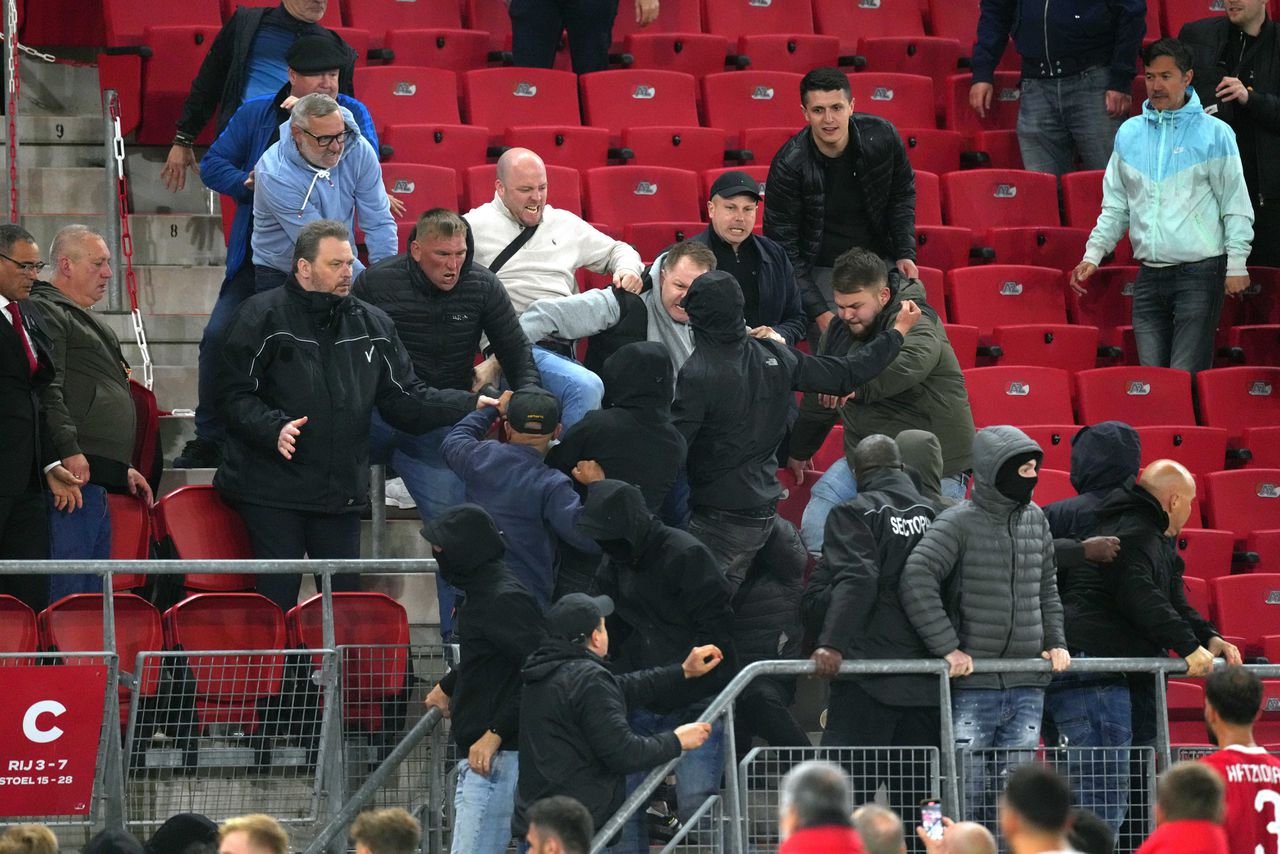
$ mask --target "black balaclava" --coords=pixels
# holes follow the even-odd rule
[[[1006,460],[999,469],[995,479],[994,485],[1000,494],[1020,505],[1029,504],[1038,481],[1039,465],[1043,457],[1043,453],[1036,451],[1027,451],[1013,456]],[[1030,478],[1021,476],[1018,471],[1024,464],[1032,460],[1037,461],[1037,474]]]

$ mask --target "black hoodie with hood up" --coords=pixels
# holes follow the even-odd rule
[[[734,673],[732,590],[712,553],[690,533],[665,525],[650,512],[636,486],[608,479],[591,484],[578,525],[583,533],[597,540],[610,559],[599,575],[600,591],[610,595],[615,604],[615,619],[610,623],[612,655],[622,673],[683,662],[694,645],[716,644],[726,657],[708,676],[686,681],[677,690],[646,705],[658,714],[675,711],[718,692]]]
[[[689,443],[687,464],[692,507],[730,511],[751,510],[775,503],[782,492],[777,479],[777,449],[785,434],[794,390],[843,395],[874,378],[892,362],[902,346],[902,336],[891,327],[850,356],[809,356],[769,339],[749,338],[743,320],[743,295],[733,275],[722,271],[709,271],[693,281],[684,302],[694,334],[695,349],[679,374],[673,411],[676,425]]]
[[[509,571],[502,559],[505,550],[499,530],[487,512],[474,504],[462,504],[447,510],[424,525],[422,533],[439,551],[434,552],[442,578],[461,591],[455,625],[461,652],[460,663],[441,680],[441,688],[450,698],[452,735],[463,756],[490,728],[502,738],[501,750],[517,749],[521,687],[520,668],[545,637],[542,615],[532,595]]]
[[[1138,475],[1141,453],[1140,438],[1134,427],[1119,421],[1106,421],[1079,429],[1072,441],[1070,481],[1078,494],[1042,507],[1055,541],[1056,557],[1061,568],[1065,564],[1073,568],[1083,561],[1083,547],[1077,543],[1073,549],[1069,543],[1094,536],[1097,525],[1097,510],[1107,496]]]
[[[644,341],[624,345],[606,360],[601,372],[609,408],[589,412],[563,435],[561,442],[550,450],[546,464],[569,474],[579,460],[590,459],[599,462],[608,478],[636,485],[643,495],[645,505],[655,513],[660,510],[684,460],[687,448],[684,438],[672,423],[671,404],[674,382],[674,372],[666,347],[660,343]]]

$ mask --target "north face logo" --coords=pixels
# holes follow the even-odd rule
[[[536,85],[524,82],[519,82],[514,86],[513,95],[516,97],[535,97],[537,93],[537,89]]]
[[[415,182],[405,179],[397,179],[391,191],[392,193],[401,194],[413,194],[415,187]]]
[[[653,196],[657,194],[658,190],[658,186],[656,183],[641,181],[636,186],[634,190],[634,194],[640,196]]]
[[[876,101],[892,101],[894,98],[894,90],[886,87],[877,87],[871,95],[871,100]]]
[[[1121,295],[1127,297],[1132,297],[1134,292],[1135,285],[1135,281],[1126,281],[1121,288]]]
[[[772,100],[774,97],[774,89],[771,87],[760,85],[753,90],[751,97],[754,100]]]
[[[1003,102],[1015,102],[1020,100],[1020,89],[1016,87],[1005,87],[998,90],[997,95],[997,100]]]
[[[1272,395],[1272,388],[1271,384],[1261,381],[1255,381],[1250,387],[1248,394],[1251,396],[1268,397]]]
[[[1027,396],[1030,392],[1029,384],[1015,381],[1009,384],[1006,394],[1010,396]]]
[[[1125,393],[1131,396],[1142,396],[1149,395],[1151,390],[1150,384],[1140,381],[1135,380],[1130,382]]]
[[[997,185],[992,196],[999,199],[1012,199],[1016,197],[1017,193],[1016,185],[1002,183]]]
[[[642,84],[636,86],[632,95],[632,99],[643,100],[653,99],[656,93],[654,87]]]
[[[1280,485],[1269,483],[1262,483],[1257,485],[1256,493],[1260,498],[1273,499],[1280,498]]]
[[[392,96],[412,96],[416,94],[416,84],[406,81],[402,81],[396,83]]]
[[[1005,296],[1020,296],[1024,291],[1024,287],[1021,283],[1014,281],[1007,281],[1002,284],[1000,291],[1000,295]]]

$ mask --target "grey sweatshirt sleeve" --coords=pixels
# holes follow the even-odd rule
[[[619,321],[621,314],[618,300],[606,289],[598,289],[570,296],[535,300],[520,317],[520,324],[529,341],[534,342],[550,337],[566,340],[573,340],[594,335],[612,327]]]

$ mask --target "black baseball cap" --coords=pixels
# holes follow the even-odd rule
[[[536,435],[550,435],[554,433],[560,421],[560,403],[553,394],[540,388],[533,387],[518,390],[514,392],[508,402],[506,416],[508,422],[513,430],[520,433]]]
[[[710,189],[709,199],[719,196],[727,198],[743,194],[750,194],[758,200],[761,196],[760,184],[746,172],[738,170],[733,170],[721,174],[712,185]]]
[[[611,598],[605,595],[592,597],[584,593],[569,593],[552,604],[545,613],[545,621],[549,634],[554,637],[579,643],[598,627],[601,619],[612,614],[614,610],[614,604]]]
[[[343,43],[331,36],[314,34],[298,37],[285,53],[285,60],[288,67],[301,74],[312,74],[345,68],[349,61],[349,56]]]

